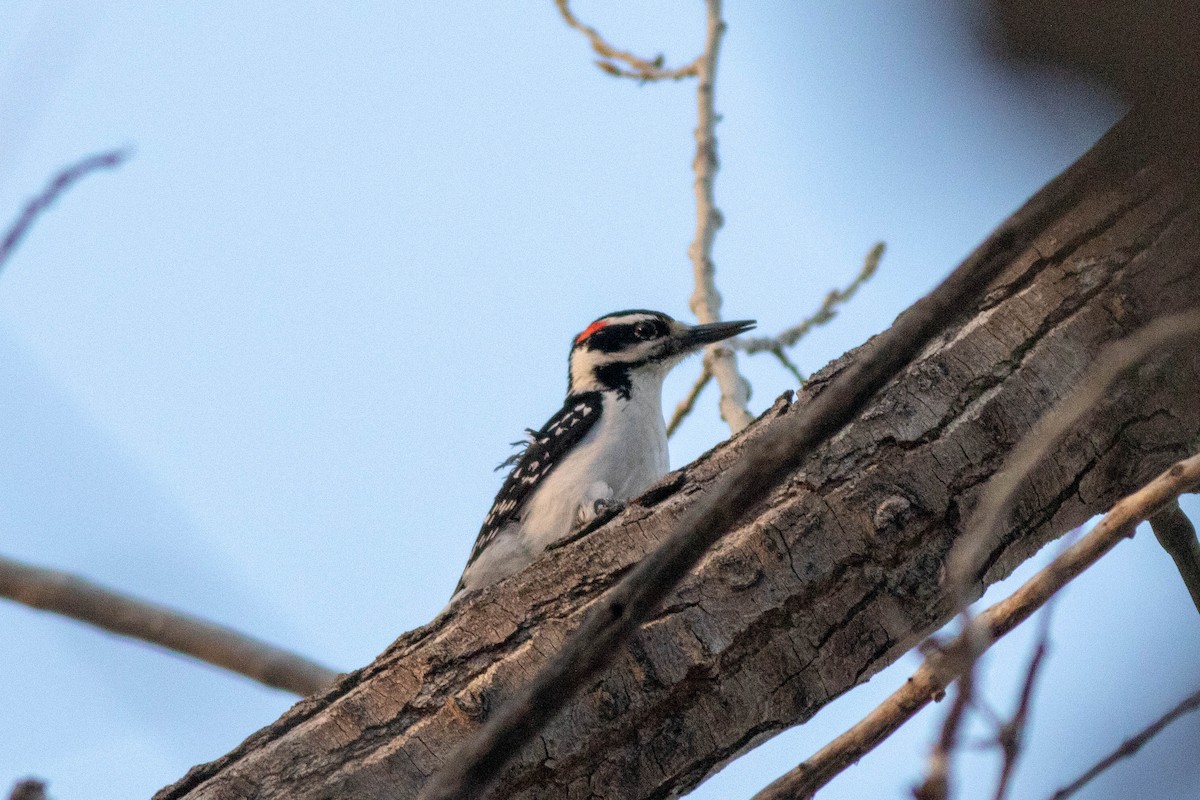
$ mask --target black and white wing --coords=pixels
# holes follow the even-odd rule
[[[537,487],[563,458],[588,432],[600,416],[602,397],[599,392],[586,392],[569,396],[563,407],[537,432],[531,432],[530,441],[515,459],[515,465],[502,486],[485,519],[467,563],[468,568],[489,545],[499,531],[518,518],[525,503]]]

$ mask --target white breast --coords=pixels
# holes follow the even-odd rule
[[[485,586],[517,571],[530,563],[554,542],[566,537],[576,528],[581,507],[591,509],[597,499],[624,501],[638,496],[669,470],[666,430],[661,409],[661,376],[651,376],[645,382],[633,384],[630,399],[620,399],[615,392],[604,392],[600,418],[586,435],[540,484],[519,515],[519,520],[500,531],[463,574],[463,591]]]
[[[589,506],[599,499],[625,501],[640,494],[669,469],[666,433],[659,392],[638,392],[636,386],[629,400],[618,398],[615,393],[606,393],[600,419],[584,438],[544,481],[521,514],[520,535],[526,546],[536,553],[569,534],[574,526],[581,506]]]

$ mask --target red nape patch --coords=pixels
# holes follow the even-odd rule
[[[576,337],[575,344],[578,344],[582,342],[599,330],[609,325],[610,322],[606,320],[600,320],[590,324],[587,328]]]

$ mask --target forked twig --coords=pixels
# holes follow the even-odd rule
[[[676,80],[697,75],[700,58],[681,67],[672,69],[664,68],[662,54],[653,59],[645,59],[615,47],[606,41],[596,29],[580,21],[570,9],[568,0],[554,0],[564,20],[568,25],[584,34],[588,39],[594,51],[602,57],[594,63],[605,72],[616,77],[626,77],[645,82],[663,80]]]
[[[994,800],[1005,800],[1023,747],[1032,703],[1033,691],[1042,666],[1049,651],[1050,625],[1054,596],[1041,611],[1041,626],[1036,644],[1026,672],[1016,709],[1011,719],[1000,726],[997,732],[997,741],[1002,753],[1003,761]]]
[[[974,644],[965,639],[963,648],[956,654],[965,664],[957,681],[957,689],[950,709],[943,724],[937,741],[930,755],[926,778],[921,784],[913,789],[915,800],[946,800],[949,791],[951,759],[957,747],[959,732],[968,708],[974,697],[974,670],[977,659]]]
[[[831,290],[826,296],[818,310],[799,323],[784,330],[774,337],[740,337],[724,343],[731,349],[751,355],[766,352],[774,356],[793,376],[802,387],[808,379],[786,353],[786,349],[794,346],[813,329],[827,323],[835,317],[839,306],[849,301],[861,286],[875,274],[885,249],[885,243],[879,242],[869,251],[859,272],[851,283],[844,288]],[[676,407],[667,426],[668,437],[672,435],[694,408],[696,398],[712,377],[710,362],[706,359],[704,366],[688,394]]]
[[[721,0],[706,0],[706,36],[704,53],[697,62],[697,123],[695,131],[696,149],[693,161],[696,222],[694,238],[687,251],[693,267],[694,289],[689,301],[690,308],[701,323],[720,322],[722,298],[715,285],[715,265],[712,258],[713,243],[723,218],[715,203],[714,182],[719,163],[715,127],[718,119],[714,102],[717,58],[725,24],[721,17]],[[710,369],[721,390],[719,405],[721,415],[733,433],[739,432],[755,419],[748,407],[750,392],[749,382],[738,372],[735,352],[723,341],[709,347],[707,353]]]
[[[877,270],[884,251],[883,242],[877,242],[864,259],[862,268],[846,288],[830,290],[820,307],[807,318],[774,336],[738,337],[727,342],[726,346],[748,355],[770,353],[796,379],[796,383],[802,386],[809,380],[787,353],[787,348],[793,347],[813,329],[827,323],[838,315],[838,307],[850,300],[862,285],[870,280]],[[687,395],[676,406],[667,425],[667,434],[670,438],[695,407],[697,398],[713,377],[712,367],[706,356],[700,372]]]
[[[817,311],[799,323],[782,331],[774,337],[740,337],[732,343],[734,348],[748,354],[767,352],[778,355],[779,350],[792,347],[813,329],[827,323],[836,316],[838,308],[854,297],[859,288],[875,275],[886,247],[884,242],[878,242],[871,249],[866,256],[862,267],[852,282],[842,289],[833,289],[826,296]]]

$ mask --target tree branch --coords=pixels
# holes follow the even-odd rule
[[[1098,762],[1072,783],[1056,791],[1050,800],[1064,800],[1076,793],[1093,779],[1117,762],[1135,754],[1150,740],[1177,719],[1200,708],[1200,691],[1197,691],[1143,730],[1123,743],[1113,752]]]
[[[1041,612],[1042,623],[1037,642],[1028,666],[1016,709],[1011,719],[1001,725],[997,733],[997,741],[1002,753],[1002,765],[994,800],[1004,800],[1007,795],[1024,743],[1026,729],[1029,717],[1034,687],[1049,649],[1049,639],[1053,597]]]
[[[1200,612],[1200,545],[1195,528],[1177,502],[1167,506],[1150,519],[1152,529],[1159,543],[1173,559],[1193,602]]]
[[[1092,368],[1064,400],[1039,420],[1021,440],[1003,466],[987,483],[983,497],[974,513],[966,535],[958,540],[951,551],[947,579],[948,589],[964,616],[963,643],[973,643],[966,655],[966,664],[958,670],[963,678],[939,740],[931,756],[927,778],[915,794],[923,800],[939,800],[946,797],[950,756],[971,690],[970,678],[976,661],[987,646],[981,620],[972,620],[966,608],[971,580],[984,553],[996,540],[998,527],[1006,522],[1007,510],[1013,497],[1033,470],[1081,418],[1093,410],[1106,398],[1113,383],[1122,375],[1148,356],[1200,337],[1200,312],[1189,312],[1153,322],[1133,335],[1108,346]]]
[[[811,453],[760,501],[735,509],[729,532],[598,675],[514,758],[492,793],[510,800],[573,796],[635,800],[680,795],[744,751],[813,714],[896,659],[949,620],[952,611],[944,586],[944,558],[989,478],[1035,419],[1048,410],[1107,343],[1140,329],[1154,317],[1196,307],[1200,291],[1200,202],[1188,171],[1139,144],[1144,122],[1135,114],[1016,213],[971,258],[994,258],[1002,269],[979,302],[947,314],[946,331],[869,403],[847,428]],[[159,800],[209,800],[253,794],[311,800],[340,795],[365,800],[410,798],[556,654],[600,598],[682,522],[776,429],[792,430],[799,417],[878,346],[878,337],[817,372],[791,403],[781,400],[743,433],[668,476],[612,520],[401,637],[371,664],[341,679],[333,690],[302,702],[214,763],[200,765],[158,795]],[[1034,473],[1032,490],[1023,494],[1008,535],[988,556],[987,582],[999,579],[1061,532],[1075,527],[1153,478],[1200,436],[1199,353],[1194,347],[1144,366],[1145,381],[1118,383],[1086,424]]]
[[[666,430],[668,438],[674,434],[682,422],[692,411],[699,396],[713,377],[710,364],[709,354],[707,352],[703,359],[700,373],[686,396],[677,404],[667,425]]]
[[[1177,498],[1180,494],[1200,490],[1200,453],[1173,465],[1137,492],[1117,502],[1093,530],[1060,555],[1007,598],[984,611],[974,619],[974,630],[985,633],[984,651],[1047,603],[1059,590],[1093,564],[1125,538],[1133,535],[1137,525]],[[792,800],[810,797],[836,775],[857,762],[932,700],[939,699],[947,686],[974,660],[963,656],[972,648],[971,629],[960,634],[951,644],[932,653],[904,685],[857,724],[754,796],[754,800]]]
[[[929,758],[926,779],[912,791],[917,800],[946,800],[949,792],[951,759],[958,742],[959,731],[974,696],[975,670],[977,655],[975,645],[966,638],[958,657],[967,664],[960,672],[954,699],[941,728],[941,732]]]
[[[688,249],[689,258],[692,262],[695,288],[688,304],[700,323],[720,322],[721,297],[715,286],[712,244],[723,219],[714,202],[713,186],[718,164],[715,126],[718,119],[714,105],[716,66],[720,44],[725,27],[721,14],[721,0],[706,0],[706,35],[703,53],[693,62],[675,70],[663,69],[661,56],[651,61],[612,46],[593,28],[581,22],[570,10],[568,0],[554,0],[565,22],[588,37],[594,50],[604,58],[596,64],[611,75],[648,81],[697,77],[697,126],[695,130],[696,148],[693,164],[697,220],[694,238]],[[716,379],[722,391],[719,403],[721,415],[734,434],[746,427],[754,418],[748,409],[750,390],[748,382],[737,371],[736,356],[728,343],[709,345],[706,354],[707,372]],[[689,398],[681,403],[673,420],[672,432],[689,412],[703,386],[710,379],[703,374]],[[777,355],[786,366],[791,364],[781,350]]]
[[[69,573],[35,567],[0,556],[0,596],[31,607],[70,617],[121,635],[151,643],[237,673],[269,686],[286,690],[302,696],[311,695],[329,688],[337,678],[337,673],[298,655],[233,630],[169,608],[126,596]]]
[[[116,168],[129,158],[129,150],[112,150],[87,157],[60,171],[47,185],[42,192],[31,199],[7,230],[0,242],[0,268],[1,270],[38,217],[74,184],[87,175],[97,170]]]
[[[793,346],[814,328],[825,324],[836,316],[838,306],[850,300],[861,286],[874,275],[885,249],[884,242],[879,242],[869,252],[859,273],[847,287],[830,291],[817,311],[797,324],[784,330],[774,337],[741,337],[727,341],[726,346],[734,350],[751,355],[767,351],[777,358],[783,367],[789,371],[802,387],[807,379],[786,353],[786,349]],[[710,354],[706,353],[701,372],[689,393],[677,405],[667,426],[668,437],[672,436],[684,419],[692,412],[697,398],[712,377]]]
[[[421,800],[445,800],[476,797],[484,792],[510,758],[606,663],[634,630],[656,610],[660,602],[733,523],[741,511],[762,498],[815,446],[833,435],[863,407],[872,395],[982,292],[991,276],[1002,266],[1010,243],[1006,238],[965,262],[930,293],[899,317],[892,327],[876,338],[859,361],[839,375],[789,422],[762,436],[672,527],[665,540],[597,603],[559,651],[519,693],[501,707],[476,734],[462,744],[420,792]]]
[[[241,674],[272,687],[308,695],[329,687],[338,674],[302,657],[237,632],[167,608],[128,597],[68,573],[34,567],[0,556],[0,596],[40,609],[75,618],[113,632],[155,644]],[[30,200],[0,240],[0,269],[4,265],[40,215],[77,182],[95,170],[117,168],[129,158],[129,150],[111,150],[82,159],[59,172],[38,195]]]
[[[1200,338],[1200,311],[1192,311],[1153,321],[1138,332],[1106,348],[1087,375],[1071,393],[1068,399],[1037,421],[1006,460],[1003,468],[988,481],[984,494],[972,516],[968,534],[955,543],[949,558],[947,580],[949,589],[959,609],[965,609],[985,554],[996,542],[1000,528],[1005,524],[1012,499],[1023,487],[1032,472],[1078,422],[1106,399],[1115,381],[1147,357]]]
[[[1007,523],[1007,510],[1013,498],[1033,469],[1058,445],[1061,438],[1083,417],[1094,410],[1106,397],[1114,381],[1146,357],[1200,336],[1200,312],[1190,312],[1154,322],[1135,335],[1107,347],[1098,362],[1066,399],[1038,421],[1020,442],[1001,470],[988,481],[982,501],[973,515],[967,534],[956,543],[950,557],[947,582],[950,595],[960,610],[963,621],[964,641],[970,643],[967,666],[962,670],[954,703],[946,718],[941,735],[931,755],[926,780],[914,793],[918,800],[945,800],[949,792],[949,771],[958,731],[972,698],[975,666],[986,645],[983,632],[977,626],[968,607],[970,586],[986,548],[994,542],[1000,526]],[[1000,791],[1005,791],[1012,764],[1010,749],[1006,747]]]
[[[697,63],[697,105],[696,150],[693,162],[695,177],[696,224],[695,235],[688,251],[693,267],[694,289],[688,305],[701,323],[720,322],[721,296],[715,286],[715,268],[712,258],[712,245],[723,218],[715,205],[713,186],[718,165],[715,126],[718,118],[714,106],[716,67],[721,38],[726,26],[721,16],[721,0],[706,0],[707,31],[704,51]],[[735,353],[727,344],[719,343],[709,346],[707,353],[712,373],[721,389],[720,412],[733,434],[743,429],[754,419],[748,409],[750,391],[748,382],[738,373]]]
[[[734,349],[750,355],[762,352],[769,352],[778,355],[779,351],[793,346],[813,329],[829,322],[836,316],[838,307],[853,298],[859,288],[875,274],[885,250],[885,242],[878,242],[869,251],[859,272],[850,284],[843,289],[833,289],[826,296],[817,311],[797,324],[782,331],[774,337],[742,337],[732,340],[731,345]]]
[[[697,76],[700,59],[675,69],[663,68],[663,59],[661,55],[651,60],[641,58],[628,51],[618,49],[607,42],[597,30],[581,22],[570,9],[568,0],[554,0],[564,20],[568,25],[584,34],[589,40],[594,51],[603,58],[594,62],[605,72],[616,77],[626,77],[645,82],[663,80],[675,80]],[[620,67],[621,62],[628,68]]]

